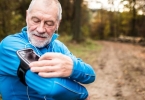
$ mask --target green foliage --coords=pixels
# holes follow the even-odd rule
[[[76,4],[74,4],[74,0],[59,0],[62,6],[63,13],[62,14],[62,19],[58,33],[61,34],[69,35],[73,36],[74,32],[74,29],[80,30],[80,36],[82,42],[86,37],[94,39],[107,39],[111,37],[115,37],[120,35],[121,34],[126,35],[130,35],[130,36],[134,35],[138,36],[145,37],[145,27],[144,29],[145,21],[145,15],[137,15],[136,11],[140,10],[144,10],[143,9],[142,5],[138,5],[138,8],[134,10],[134,11],[136,15],[134,17],[133,12],[133,3],[135,3],[131,0],[126,0],[130,2],[130,3],[124,6],[129,9],[130,9],[130,11],[121,13],[122,12],[113,12],[102,9],[92,11],[88,9],[86,5],[82,4],[81,7],[81,13],[79,17],[81,22],[80,25],[80,29],[74,28],[73,27],[74,23],[73,23],[75,12],[74,8]],[[28,7],[31,0],[0,0],[0,40],[9,34],[13,34],[20,31],[22,27],[26,25],[25,19],[26,15],[26,11]],[[134,27],[136,32],[132,32]],[[77,36],[79,34],[75,34],[77,38]]]
[[[90,30],[88,25],[83,25],[81,28],[81,33],[83,33],[83,36],[88,37],[89,37],[90,33]]]
[[[1,0],[0,3],[0,39],[1,39],[8,35],[8,34],[12,34],[20,31],[22,27],[24,27],[26,25],[25,22],[26,8],[27,10],[30,0]]]
[[[60,36],[58,39],[64,43],[69,49],[73,54],[80,58],[84,58],[88,57],[90,51],[91,52],[93,53],[93,51],[96,55],[97,51],[100,51],[102,47],[101,45],[100,45],[95,41],[91,39],[87,38],[84,42],[78,43],[71,41],[71,38],[73,37],[66,35],[62,35],[64,36]]]
[[[80,42],[82,41],[85,36],[89,36],[90,34],[90,26],[89,28],[90,24],[89,22],[90,18],[89,11],[87,7],[88,6],[82,5],[81,10],[82,11],[77,13],[79,14],[76,14],[78,10],[79,9],[75,10],[76,6],[75,2],[76,3],[78,3],[78,1],[76,0],[60,0],[61,5],[62,3],[63,14],[63,18],[60,25],[59,33],[62,34],[67,34],[75,37],[75,39],[79,38]],[[76,18],[77,20],[77,21],[75,20]],[[79,20],[80,18],[80,22]],[[80,3],[80,0],[79,2]],[[78,16],[79,15],[81,16]],[[76,17],[77,16],[79,17]],[[78,25],[80,26],[77,26]]]
[[[104,32],[104,39],[108,38],[110,33],[110,22],[108,21],[106,21],[106,25],[105,26],[103,34]]]
[[[131,16],[127,16],[129,15],[129,12],[124,12],[120,14],[121,19],[120,26],[121,24],[120,30],[123,35],[128,35],[130,30],[130,24]]]

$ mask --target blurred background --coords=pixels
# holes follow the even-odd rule
[[[116,40],[125,38],[127,39],[123,41],[128,41],[132,39],[132,42],[143,42],[143,41],[145,37],[145,30],[144,26],[145,22],[145,1],[143,0],[59,0],[62,5],[63,13],[62,12],[63,17],[59,30],[59,34],[71,35],[73,40],[80,42],[86,38],[90,38],[96,40]],[[25,20],[26,14],[26,10],[31,0],[0,0],[0,37],[1,39],[8,35],[8,34],[12,34],[20,31],[22,27],[26,26]],[[137,38],[132,38],[134,37],[139,37]],[[129,36],[130,37],[125,37],[125,36]]]
[[[68,47],[73,54],[82,59],[86,62],[92,65],[97,75],[97,79],[94,83],[85,85],[88,90],[91,100],[145,100],[145,79],[144,81],[145,73],[145,25],[145,0],[59,0],[62,6],[63,11],[61,24],[58,33],[60,36],[58,39],[64,42]],[[26,19],[26,10],[28,7],[31,0],[0,0],[0,40],[1,40],[8,35],[16,33],[21,31],[22,27],[26,26],[25,17]]]

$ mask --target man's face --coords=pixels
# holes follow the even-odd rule
[[[26,19],[27,25],[27,31],[30,42],[35,46],[39,48],[46,46],[51,40],[51,38],[53,34],[58,27],[59,26],[58,15],[58,9],[56,7],[52,6],[50,8],[37,5],[38,6],[33,7],[31,11],[27,11],[27,15]]]

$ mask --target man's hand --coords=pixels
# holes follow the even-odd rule
[[[32,72],[38,72],[38,76],[39,75],[43,77],[69,77],[71,75],[73,67],[73,62],[71,58],[67,56],[60,53],[47,53],[43,55],[39,58],[39,61],[36,61],[29,64],[31,65],[29,65]]]

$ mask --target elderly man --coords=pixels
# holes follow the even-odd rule
[[[21,32],[16,34],[7,36],[6,38],[1,41],[0,46],[0,91],[3,100],[88,100],[88,93],[85,87],[78,83],[87,84],[93,82],[95,79],[95,73],[92,67],[81,60],[72,55],[72,54],[63,43],[57,40],[58,35],[54,33],[58,29],[61,19],[61,15],[62,11],[60,3],[56,0],[32,0],[28,9],[26,13],[26,19],[27,27],[24,27]],[[29,62],[29,59],[33,59],[33,57],[37,56],[36,61]],[[29,57],[24,56],[27,54]]]

